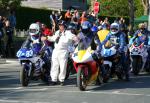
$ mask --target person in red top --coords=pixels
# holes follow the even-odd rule
[[[42,34],[42,35],[47,36],[52,36],[53,34],[52,30],[51,30],[44,24],[40,25],[43,27],[41,27],[42,31],[41,30]],[[48,41],[46,41],[46,42],[48,46],[52,46],[52,43]]]

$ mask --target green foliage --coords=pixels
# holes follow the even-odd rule
[[[141,0],[134,0],[135,6],[135,17],[138,17],[143,15],[144,14],[144,10]]]
[[[129,12],[127,11],[129,11],[128,4],[128,0],[98,0],[100,3],[100,13],[101,15],[105,15],[120,16],[128,16]]]
[[[129,16],[129,9],[128,0],[98,0],[100,3],[100,15],[104,15],[119,16]],[[143,11],[144,12],[141,0],[134,0],[135,8],[135,15],[136,17],[139,16],[143,15]]]
[[[91,4],[91,0],[87,0],[88,10],[92,5]]]

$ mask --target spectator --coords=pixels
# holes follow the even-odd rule
[[[50,25],[52,32],[55,32],[56,26],[56,19],[55,12],[53,10],[52,13],[50,16],[50,24],[52,25]]]
[[[42,35],[47,36],[52,36],[53,34],[53,32],[44,24],[42,24]],[[53,45],[53,43],[47,40],[46,42],[48,46],[53,47],[52,43]]]
[[[16,18],[15,13],[16,12],[12,11],[10,13],[10,17],[9,15],[8,19],[10,22],[10,27],[11,27],[13,31],[12,34],[13,32],[12,36],[13,35],[15,30],[16,24]]]
[[[63,19],[61,18],[63,17],[60,9],[58,12],[58,22]]]
[[[66,14],[65,12],[65,20],[67,24],[69,24],[71,20],[72,16],[70,10],[67,10]]]
[[[110,24],[107,17],[103,20],[105,21],[102,23],[102,28],[105,29],[109,29],[110,25]]]
[[[73,14],[72,19],[77,18],[78,21],[80,17],[78,10],[75,10]]]
[[[3,49],[4,51],[3,46],[5,45],[2,45],[2,39],[4,35],[3,30],[3,19],[1,15],[0,17],[0,58],[4,56],[4,52]]]
[[[13,52],[14,54],[13,41],[13,29],[10,24],[11,24],[9,20],[7,19],[5,22],[5,30],[7,38],[6,47],[6,57],[13,57],[14,56]]]
[[[120,30],[126,34],[125,37],[127,43],[129,43],[128,37],[128,33],[126,32],[128,32],[127,28],[127,24],[126,26],[124,18],[120,18],[119,22]]]
[[[94,16],[92,12],[94,11],[90,12],[87,18],[88,18],[88,20],[91,24],[95,23],[96,19],[95,14]]]
[[[2,16],[0,16],[0,41],[3,36],[3,29],[2,31],[3,27],[3,23]]]
[[[83,13],[82,11],[82,14],[80,18],[80,24],[81,24],[85,21],[87,21],[87,14],[85,10]]]

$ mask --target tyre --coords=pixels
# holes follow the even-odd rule
[[[133,58],[132,65],[132,70],[134,75],[138,75],[140,71],[141,67],[141,63],[142,65],[141,61],[142,62],[140,58]]]
[[[23,65],[23,67],[20,71],[20,79],[21,85],[25,87],[28,86],[29,82],[28,72],[26,71],[28,67],[25,65]]]
[[[87,80],[84,70],[86,68],[80,68],[79,66],[77,74],[77,85],[79,89],[79,90],[84,91],[86,89],[87,83],[86,85]]]
[[[125,72],[123,66],[120,64],[119,63],[116,67],[116,73],[118,80],[122,80],[125,79]]]
[[[146,72],[150,73],[150,63],[147,59],[146,65],[145,63],[145,67],[144,67]]]
[[[103,78],[103,82],[106,83],[109,81],[111,73],[111,67],[110,69],[109,65],[104,65],[104,70],[105,68],[106,73]]]
[[[100,85],[104,82],[103,81],[102,73],[99,71],[96,81],[96,85]]]
[[[48,83],[50,78],[50,72],[51,64],[49,63],[47,63],[43,65],[43,70],[41,74],[41,80],[46,83]]]

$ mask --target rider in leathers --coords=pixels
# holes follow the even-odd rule
[[[148,47],[148,61],[150,61],[150,31],[147,30],[145,24],[144,23],[140,23],[138,26],[139,29],[136,31],[131,39],[129,44],[131,45],[134,41],[138,47],[141,43],[145,42],[144,43],[144,45],[147,45]]]
[[[33,46],[33,45],[37,43],[39,46],[40,47],[42,46],[40,38],[41,34],[40,32],[40,28],[38,24],[36,23],[32,23],[29,27],[29,35],[24,43],[23,42],[22,48],[29,48]],[[41,48],[39,48],[39,49],[40,49]]]
[[[85,21],[81,24],[81,31],[78,35],[79,41],[78,46],[79,50],[80,48],[82,49],[86,49],[91,46],[91,49],[94,50],[94,53],[92,54],[93,58],[99,65],[101,69],[102,74],[104,77],[105,72],[103,67],[102,66],[101,64],[100,66],[99,60],[101,56],[100,54],[101,48],[101,44],[97,34],[98,28],[95,26],[92,27],[90,23],[91,22]]]
[[[125,71],[126,80],[129,81],[129,68],[127,64],[126,65],[127,58],[127,54],[126,56],[127,49],[126,51],[127,44],[125,40],[125,33],[121,32],[119,28],[119,24],[117,23],[112,23],[110,27],[110,32],[106,37],[104,41],[103,40],[102,45],[105,45],[108,40],[110,40],[110,42],[118,48],[117,50],[121,56],[121,63],[123,66],[124,71]]]

